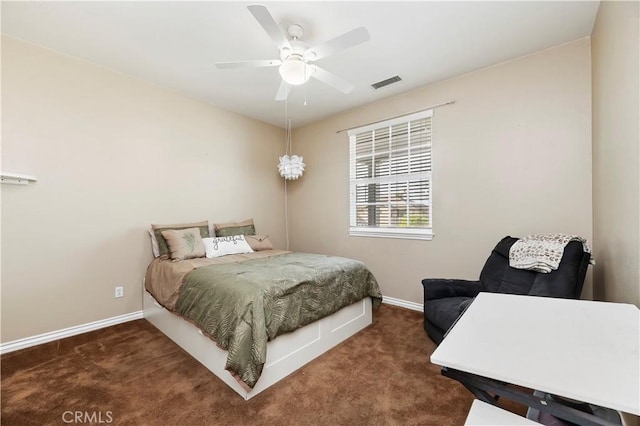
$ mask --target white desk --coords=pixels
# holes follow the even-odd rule
[[[640,415],[640,311],[635,305],[488,293],[480,293],[432,355],[431,360],[434,364],[483,377],[497,380],[629,413]]]

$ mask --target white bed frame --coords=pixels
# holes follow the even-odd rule
[[[236,392],[247,400],[258,394],[309,362],[358,332],[372,323],[372,305],[370,296],[344,308],[330,316],[326,317],[290,333],[283,334],[267,344],[267,358],[260,378],[253,390],[247,391],[225,368],[227,352],[219,347],[199,329],[194,325],[162,307],[148,292],[144,290],[143,299],[144,317],[162,332],[207,368]]]

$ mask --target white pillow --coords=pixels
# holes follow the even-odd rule
[[[230,254],[234,254],[249,253],[253,251],[245,239],[243,235],[232,235],[234,236],[202,238],[205,248],[206,257],[211,258],[218,257]]]

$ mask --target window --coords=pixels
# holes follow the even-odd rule
[[[432,109],[355,129],[349,131],[350,147],[350,236],[365,236],[422,239],[432,239],[432,214],[431,131]]]

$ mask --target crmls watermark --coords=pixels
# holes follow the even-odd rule
[[[65,411],[62,415],[62,422],[69,424],[109,424],[113,422],[113,415],[112,411]]]

